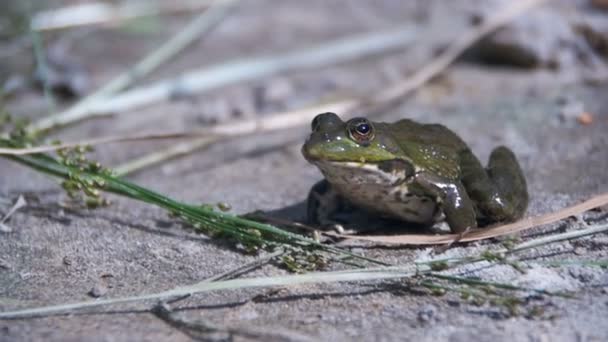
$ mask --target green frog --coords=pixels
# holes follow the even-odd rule
[[[522,217],[528,205],[528,194],[526,182],[518,161],[511,150],[503,146],[493,149],[486,169],[462,139],[442,124],[423,124],[407,119],[400,120],[394,123],[373,122],[365,118],[354,118],[345,122],[335,113],[324,113],[316,116],[312,122],[312,132],[303,146],[302,153],[307,160],[318,167],[325,178],[312,188],[308,197],[308,218],[311,223],[329,225],[336,222],[333,218],[343,209],[349,207],[359,208],[383,217],[432,226],[439,222],[445,222],[453,233],[462,234],[482,224],[516,220]]]

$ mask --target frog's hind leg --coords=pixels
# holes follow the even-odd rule
[[[484,169],[479,161],[470,150],[463,151],[460,156],[461,162],[461,180],[465,186],[467,192],[475,204],[479,217],[489,222],[508,221],[513,221],[522,217],[525,212],[528,202],[528,195],[526,183],[523,173],[513,152],[506,147],[500,146],[493,150],[490,156],[487,169]]]
[[[490,156],[487,169],[488,175],[496,187],[502,199],[508,203],[511,208],[512,215],[510,215],[512,220],[518,219],[522,217],[527,207],[529,198],[526,181],[520,166],[513,152],[505,146],[501,146],[494,149]]]

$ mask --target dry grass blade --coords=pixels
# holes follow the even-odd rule
[[[525,219],[520,221],[491,228],[473,230],[460,239],[458,234],[432,235],[417,234],[364,236],[347,235],[343,235],[332,233],[326,233],[332,236],[353,240],[371,241],[381,244],[396,245],[422,245],[445,244],[452,243],[457,240],[463,242],[475,241],[507,235],[523,231],[532,228],[551,223],[570,217],[595,208],[608,204],[608,193],[595,196],[579,204],[574,205],[555,212]]]
[[[102,95],[82,102],[69,110],[44,119],[32,125],[28,128],[35,131],[42,131],[71,124],[85,119],[129,111],[135,108],[163,101],[169,101],[176,93],[185,94],[199,93],[226,85],[271,75],[289,70],[319,67],[356,58],[360,58],[393,49],[400,48],[413,42],[416,38],[416,32],[412,25],[386,31],[364,34],[335,41],[319,46],[277,56],[253,58],[234,61],[206,68],[190,71],[178,77],[128,91],[120,94],[104,101],[97,101],[101,98],[106,98],[108,92],[101,90]],[[131,77],[130,72],[124,77]]]
[[[232,290],[246,288],[256,288],[297,285],[301,284],[375,280],[394,279],[414,276],[419,272],[414,265],[398,268],[379,268],[358,270],[327,272],[316,272],[303,274],[256,278],[249,278],[207,282],[201,282],[195,285],[179,287],[164,292],[112,299],[106,299],[76,303],[63,304],[38,308],[4,312],[0,312],[0,318],[13,318],[42,315],[47,315],[60,312],[85,308],[97,307],[106,305],[133,302],[145,300],[155,300],[181,297],[185,295],[221,290]]]
[[[199,0],[195,1],[156,2],[158,1],[150,2],[128,3],[120,5],[103,2],[95,2],[73,5],[57,9],[50,10],[37,13],[33,16],[30,26],[33,31],[53,31],[78,27],[97,25],[104,25],[108,24],[113,25],[118,23],[143,17],[162,14],[173,14],[191,12],[203,9],[209,6],[214,1],[210,0]]]
[[[372,111],[378,111],[383,107],[405,96],[410,92],[423,85],[446,68],[453,62],[470,46],[487,34],[491,32],[531,7],[538,5],[545,0],[535,1],[525,1],[508,7],[504,10],[499,11],[499,15],[478,28],[467,32],[463,35],[442,54],[408,78],[384,91],[377,93],[369,99],[352,99],[353,103],[352,109],[367,107]],[[179,149],[169,148],[117,167],[124,170],[124,174],[137,171],[141,169],[200,149],[214,142],[197,142],[191,143],[186,142],[180,145]],[[341,113],[344,118],[353,113],[347,108],[340,110],[331,110],[338,103],[333,103],[321,108],[317,113],[331,111]],[[285,125],[286,129],[290,125]]]
[[[451,64],[471,46],[483,37],[504,25],[526,11],[549,0],[528,0],[524,1],[515,1],[496,11],[498,14],[492,17],[476,28],[466,32],[460,36],[437,58],[433,60],[417,72],[410,77],[388,89],[377,94],[373,98],[374,103],[382,105],[398,100],[423,84],[427,82]]]
[[[195,151],[203,149],[219,141],[222,137],[216,136],[211,137],[207,137],[190,141],[179,142],[172,145],[165,149],[147,154],[143,156],[129,161],[112,168],[117,175],[124,176],[164,162],[178,157],[187,155]]]
[[[391,101],[419,87],[443,70],[451,63],[471,44],[509,20],[520,14],[525,10],[546,0],[534,0],[517,3],[500,12],[501,14],[480,27],[468,32],[445,52],[426,66],[404,81],[388,89],[373,96],[371,101],[364,99],[348,99],[321,105],[316,107],[272,115],[269,119],[253,120],[217,126],[215,131],[208,135],[216,134],[218,130],[227,135],[240,135],[253,132],[260,132],[263,127],[270,130],[289,128],[306,123],[316,114],[323,111],[333,111],[347,114],[356,108],[367,105],[377,105],[384,101]],[[0,154],[13,155],[20,155],[52,151],[61,148],[82,145],[95,145],[113,142],[121,142],[147,139],[201,137],[198,133],[169,133],[165,134],[153,134],[135,137],[107,137],[53,146],[44,146],[22,149],[12,149],[6,148],[0,149]],[[37,123],[33,127],[39,129],[49,128],[50,121]],[[185,154],[186,148],[179,148],[179,154]],[[161,155],[173,156],[173,153],[162,153]],[[101,93],[105,94],[108,92],[101,89]],[[196,150],[195,146],[188,150]],[[464,42],[470,44],[465,46]],[[155,162],[159,158],[154,158]]]
[[[300,125],[309,124],[313,117],[322,110],[337,111],[350,111],[360,104],[354,100],[344,100],[340,102],[334,102],[328,105],[316,106],[288,112],[266,116],[259,119],[239,120],[235,120],[222,124],[209,127],[202,131],[155,133],[147,133],[139,135],[119,136],[110,136],[53,145],[48,145],[25,148],[0,148],[0,155],[24,155],[48,152],[66,148],[71,148],[85,145],[92,146],[111,143],[140,141],[147,140],[167,139],[200,138],[212,139],[220,137],[239,136],[248,134],[268,132],[295,127]],[[177,151],[181,154],[185,153],[183,146]]]
[[[140,135],[122,136],[109,136],[80,141],[49,145],[38,146],[26,148],[0,148],[0,155],[21,155],[36,154],[81,146],[92,146],[111,143],[140,141],[145,140],[168,139],[175,139],[191,137],[200,137],[204,134],[200,132],[177,132],[173,133],[148,133]]]
[[[203,34],[209,31],[227,15],[237,2],[236,0],[224,0],[219,5],[213,6],[206,11],[199,15],[193,20],[181,31],[156,50],[147,56],[126,72],[118,76],[101,88],[92,94],[88,96],[66,111],[52,115],[32,124],[28,129],[35,132],[48,130],[56,126],[62,126],[83,119],[89,113],[90,109],[104,101],[100,101],[128,87],[136,81],[147,75],[177,54],[182,51]]]

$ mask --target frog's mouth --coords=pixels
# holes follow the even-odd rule
[[[371,163],[367,162],[339,161],[330,161],[326,160],[322,161],[312,161],[321,171],[330,183],[355,184],[374,184],[391,186],[403,183],[410,175],[406,169],[402,168],[390,167],[385,162]]]

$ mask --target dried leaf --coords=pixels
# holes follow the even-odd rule
[[[534,217],[524,219],[520,221],[495,227],[482,229],[476,229],[470,232],[460,239],[458,234],[433,235],[417,234],[364,236],[350,235],[343,235],[329,232],[325,234],[340,238],[375,242],[379,244],[400,245],[422,245],[445,244],[452,243],[456,241],[465,242],[487,239],[512,234],[543,225],[552,223],[581,213],[608,204],[608,192],[594,197],[581,203],[550,213]]]

